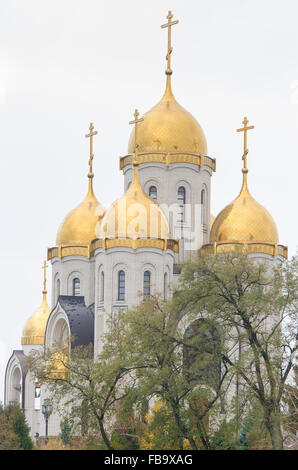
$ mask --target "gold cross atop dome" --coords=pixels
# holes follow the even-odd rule
[[[89,169],[88,178],[92,179],[94,176],[94,174],[92,170],[92,162],[94,157],[93,150],[93,136],[98,134],[98,131],[94,131],[94,127],[93,123],[90,123],[89,129],[90,133],[85,135],[86,138],[90,138],[90,152],[89,165]]]
[[[249,150],[247,148],[247,131],[253,129],[254,129],[255,126],[247,126],[247,125],[249,122],[247,118],[248,117],[244,117],[243,123],[244,127],[236,130],[238,131],[236,132],[244,132],[244,152],[242,158],[244,162],[244,165],[242,171],[243,173],[247,173],[247,155]]]
[[[139,112],[136,108],[134,114],[135,119],[131,121],[129,121],[129,124],[134,124],[135,126],[135,144],[134,161],[135,166],[137,163],[137,146],[138,148],[137,139],[137,125],[141,122],[145,120],[142,118],[139,119]]]
[[[43,265],[42,268],[44,272],[44,285],[43,294],[47,294],[46,285],[46,270],[48,266],[46,262],[45,260]]]
[[[167,64],[166,75],[170,75],[172,74],[171,63],[171,54],[173,50],[172,46],[171,45],[171,30],[172,26],[179,23],[179,20],[172,21],[173,15],[171,11],[169,11],[167,16],[168,22],[165,24],[161,25],[161,28],[168,28],[168,51],[166,56]]]

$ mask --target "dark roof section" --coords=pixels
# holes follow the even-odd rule
[[[82,296],[70,296],[60,295],[58,301],[63,310],[64,310],[68,317],[70,327],[71,335],[74,339],[71,344],[72,349],[80,345],[89,345],[90,343],[94,344],[94,304],[93,304],[86,308],[84,297]]]

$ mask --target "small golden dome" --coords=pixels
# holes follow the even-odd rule
[[[21,342],[22,345],[44,345],[45,331],[47,322],[50,312],[50,308],[47,303],[45,292],[43,295],[43,300],[41,306],[30,316],[25,325],[23,330]]]
[[[97,238],[99,228],[99,224],[105,212],[105,210],[101,204],[97,201],[93,191],[93,182],[94,174],[92,168],[92,164],[94,156],[93,151],[93,137],[99,133],[94,130],[94,124],[90,122],[89,133],[84,136],[90,139],[89,174],[88,172],[89,184],[88,193],[83,201],[65,217],[59,228],[56,239],[56,245],[88,245],[93,239]]]
[[[212,214],[210,214],[210,220],[209,225],[211,231],[211,229],[215,219],[215,216]]]
[[[153,153],[156,152],[187,152],[196,153],[204,156],[207,155],[207,145],[205,136],[202,129],[196,119],[177,102],[172,92],[170,78],[168,75],[166,90],[160,102],[156,105],[143,116],[144,120],[138,127],[138,153],[147,152]],[[134,154],[135,130],[133,129],[130,136],[128,151],[130,154]]]
[[[240,193],[237,198],[220,212],[213,223],[210,235],[210,242],[234,241],[241,242],[251,242],[251,241],[267,243],[278,244],[278,233],[276,225],[273,219],[267,210],[252,197],[247,186],[247,169],[243,167],[243,184]]]
[[[103,206],[99,203],[94,194],[91,181],[90,180],[88,193],[82,203],[80,204],[68,214],[61,224],[59,228],[56,240],[56,245],[85,244],[89,244],[93,239],[97,238],[98,234],[99,224],[105,212]]]
[[[69,372],[69,356],[68,345],[60,350],[54,352],[48,360],[47,363],[47,372],[51,378],[65,378],[68,376]]]
[[[169,229],[167,220],[159,205],[145,193],[138,179],[138,165],[134,162],[134,179],[130,186],[124,195],[113,203],[111,207],[106,213],[101,222],[100,231],[100,238],[118,238],[125,239],[150,238],[167,240],[169,236]]]

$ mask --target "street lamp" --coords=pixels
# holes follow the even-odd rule
[[[49,399],[44,399],[42,406],[42,413],[43,413],[46,424],[46,440],[47,442],[48,432],[48,419],[52,412],[52,405]]]

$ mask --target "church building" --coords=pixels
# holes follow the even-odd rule
[[[216,171],[216,159],[208,155],[206,136],[196,118],[176,101],[172,88],[171,58],[173,49],[171,42],[172,27],[178,23],[170,11],[163,26],[168,33],[167,65],[165,91],[160,101],[141,117],[136,109],[132,123],[133,128],[129,138],[127,154],[120,158],[120,166],[124,179],[124,193],[106,210],[96,198],[93,168],[93,138],[97,134],[92,123],[86,136],[90,142],[90,150],[87,194],[81,203],[66,216],[58,229],[55,246],[48,248],[47,259],[52,265],[52,290],[48,299],[46,285],[46,261],[44,267],[44,282],[41,305],[28,319],[24,327],[21,342],[21,349],[13,351],[6,368],[5,383],[5,405],[17,401],[23,409],[33,437],[37,432],[41,436],[46,433],[42,405],[48,394],[27,370],[26,357],[33,349],[42,350],[73,337],[70,348],[93,343],[95,357],[102,349],[102,334],[106,331],[107,315],[113,311],[128,310],[151,295],[158,294],[165,299],[170,299],[181,272],[181,265],[187,259],[210,253],[216,254],[231,250],[236,246],[244,246],[252,256],[266,259],[275,263],[287,258],[287,247],[279,244],[278,231],[273,219],[266,209],[254,199],[248,188],[247,175],[247,131],[253,128],[245,117],[240,131],[244,136],[242,183],[239,195],[214,218],[210,213],[211,183],[212,174]],[[49,436],[57,436],[60,431],[60,418],[54,411],[49,421]]]

